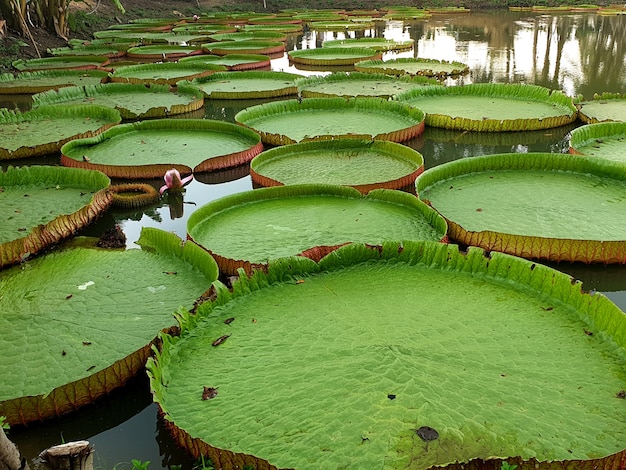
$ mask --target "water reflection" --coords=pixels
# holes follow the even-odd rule
[[[403,41],[414,39],[414,49],[405,53],[385,53],[384,58],[415,57],[461,62],[469,65],[471,72],[466,76],[446,80],[447,85],[484,82],[524,82],[561,90],[572,96],[581,94],[588,98],[597,92],[625,92],[626,16],[606,17],[593,14],[542,15],[534,13],[495,11],[445,17],[437,16],[429,20],[376,22],[373,27],[358,31],[340,32],[305,30],[301,33],[288,35],[287,50],[321,47],[322,40],[367,37],[380,37]],[[44,448],[64,440],[88,439],[97,447],[97,467],[108,468],[131,459],[151,460],[150,469],[156,470],[178,464],[191,469],[190,461],[178,449],[157,419],[156,406],[151,404],[144,378],[140,378],[137,386],[129,386],[101,402],[62,419],[25,429],[16,429],[10,433],[26,457],[33,458]],[[248,165],[235,169],[198,175],[179,196],[170,195],[142,211],[111,210],[80,234],[97,236],[118,223],[127,236],[129,247],[135,247],[142,227],[157,227],[186,238],[187,219],[198,207],[222,197],[252,189]],[[426,168],[462,158],[494,153],[567,152],[569,132],[578,124],[542,131],[498,134],[463,132],[427,128],[424,134],[405,143],[423,154]],[[626,268],[621,266],[595,266],[561,263],[552,266],[582,280],[584,289],[604,292],[622,308],[626,310]],[[238,111],[270,100],[208,100],[198,116],[231,122]],[[298,69],[289,63],[287,53],[272,59],[271,69],[307,75],[324,75],[330,72]],[[11,109],[30,109],[30,98],[0,97],[0,104]],[[58,155],[44,158],[5,162],[1,165],[58,164]]]

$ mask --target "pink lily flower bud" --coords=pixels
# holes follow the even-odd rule
[[[184,185],[188,184],[193,178],[193,174],[181,179],[181,176],[178,170],[172,169],[166,172],[164,176],[165,185],[160,188],[160,194],[162,195],[166,190],[177,191],[181,191]]]

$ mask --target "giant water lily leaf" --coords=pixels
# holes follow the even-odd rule
[[[626,456],[626,409],[620,396],[626,387],[626,315],[603,295],[582,293],[581,284],[557,270],[497,252],[488,257],[477,247],[461,254],[456,246],[427,242],[385,243],[382,248],[351,244],[332,253],[317,264],[292,257],[270,264],[268,274],[259,272],[234,284],[232,294],[222,287],[215,303],[201,305],[197,316],[182,315],[180,338],[164,337],[163,351],[148,362],[152,391],[174,437],[194,455],[208,455],[216,467],[293,468],[425,469],[434,468],[500,468],[502,460],[535,469],[580,468],[620,468]]]
[[[165,117],[194,111],[201,108],[204,103],[204,96],[202,92],[184,81],[174,90],[165,85],[148,85],[124,83],[112,83],[90,86],[65,88],[58,91],[51,91],[33,96],[33,102],[35,106],[54,104],[96,104],[116,109],[120,112],[121,117],[127,120]]]
[[[160,63],[133,65],[129,65],[117,68],[110,76],[110,81],[115,82],[143,84],[141,83],[149,83],[175,85],[178,81],[185,80],[190,80],[208,75],[220,70],[227,70],[224,66],[213,64],[173,63],[166,62]]]
[[[52,48],[47,51],[50,55],[58,57],[59,56],[67,57],[68,56],[98,56],[110,58],[119,58],[125,56],[127,47],[122,43],[118,43],[116,44],[112,43],[107,45],[103,44],[85,45],[70,47],[69,46],[56,48]]]
[[[285,52],[285,43],[280,41],[260,40],[244,40],[242,41],[221,41],[212,43],[204,44],[203,49],[212,54],[221,55],[225,55],[234,53],[243,54],[255,54],[266,55],[279,54]]]
[[[341,136],[368,138],[398,142],[404,142],[422,133],[424,128],[424,114],[420,109],[381,99],[373,98],[344,99],[340,98],[311,98],[303,100],[289,100],[258,105],[242,110],[235,115],[235,121],[255,130],[261,134],[263,142],[275,145],[283,145],[318,138],[331,138]]]
[[[306,142],[278,147],[262,152],[253,159],[250,166],[252,181],[262,186],[269,186],[310,183],[336,184],[352,186],[364,193],[377,188],[399,189],[412,185],[417,177],[424,169],[423,156],[416,151],[406,146],[392,142],[354,139],[336,139]]]
[[[241,31],[275,31],[287,33],[295,33],[299,32],[303,30],[302,24],[282,23],[277,24],[245,24],[241,26]]]
[[[96,135],[121,121],[121,116],[117,110],[102,106],[92,105],[81,105],[63,106],[51,105],[42,106],[37,109],[21,113],[5,109],[0,109],[0,134],[2,138],[0,145],[0,160],[23,158],[58,152],[63,144],[71,139]]]
[[[188,237],[211,252],[220,266],[222,272],[234,275],[239,267],[249,271],[279,257],[301,254],[317,259],[337,247],[350,242],[360,242],[378,244],[386,240],[442,240],[446,235],[446,226],[441,217],[409,193],[380,189],[363,196],[356,189],[334,185],[309,185],[305,184],[258,189],[222,198],[203,206],[191,215],[187,225]]]
[[[351,48],[329,48],[307,49],[288,51],[289,60],[295,63],[316,66],[329,66],[352,65],[360,61],[368,59],[381,59],[382,53],[372,48],[360,47],[353,47]]]
[[[249,40],[282,41],[286,41],[287,37],[286,33],[275,31],[242,31],[234,33],[220,33],[212,34],[208,37],[215,41],[227,41],[231,40],[234,41]]]
[[[351,21],[347,20],[345,21],[315,21],[310,23],[310,29],[320,31],[349,31],[362,30],[374,27],[374,22],[360,21]]]
[[[348,38],[350,39],[327,40],[322,43],[322,48],[350,48],[359,47],[369,48],[380,51],[401,51],[413,49],[414,40],[412,39],[405,41],[399,41],[382,38],[360,38],[356,39]]]
[[[442,78],[452,75],[459,75],[469,72],[469,67],[463,63],[457,62],[440,61],[435,59],[413,58],[399,58],[385,61],[381,60],[365,60],[355,63],[355,70],[366,73],[382,73],[392,75],[420,75],[438,77]]]
[[[411,90],[395,97],[400,101],[419,107],[426,113],[426,124],[430,126],[473,131],[497,132],[506,131],[520,131],[544,129],[565,125],[576,120],[577,110],[571,98],[560,92],[534,85],[522,84],[494,84],[481,83],[462,86],[444,87],[422,87]]]
[[[0,94],[30,94],[43,92],[48,90],[71,86],[96,85],[107,81],[108,76],[108,72],[103,70],[90,70],[86,71],[64,70],[45,70],[33,72],[24,72],[14,75],[9,73],[0,75]]]
[[[12,63],[13,67],[20,71],[35,71],[40,70],[63,69],[88,70],[95,69],[106,66],[109,62],[108,57],[94,56],[80,56],[76,57],[48,57],[33,59],[20,59]]]
[[[186,57],[179,60],[180,63],[188,63],[206,64],[219,66],[223,66],[232,71],[256,69],[261,68],[269,68],[271,64],[269,56],[260,54],[227,54],[222,56],[210,55],[205,55]]]
[[[572,131],[570,137],[570,153],[580,154],[626,163],[626,122],[598,122],[600,123],[585,125],[577,128]]]
[[[616,94],[605,93],[594,96],[594,100],[579,103],[579,118],[584,122],[591,124],[606,121],[626,121],[626,95]]]
[[[109,186],[110,180],[100,172],[78,170],[59,167],[34,166],[16,168],[11,166],[4,172],[0,172],[0,204],[3,214],[3,222],[0,226],[0,267],[14,264],[49,247],[70,236],[99,217],[111,204],[112,197],[105,189]]]
[[[419,86],[438,84],[435,80],[422,77],[393,77],[384,74],[364,73],[357,72],[347,73],[337,72],[322,77],[316,76],[301,78],[295,81],[302,98],[341,97],[375,97],[388,98],[407,91]]]
[[[208,171],[227,168],[247,163],[263,149],[259,135],[249,129],[226,122],[203,119],[158,119],[120,125],[94,138],[73,140],[62,147],[61,163],[66,166],[99,170],[112,177],[129,179],[142,178],[160,178],[170,169],[175,168],[181,173]]]
[[[199,88],[207,98],[216,99],[250,99],[273,98],[283,96],[296,95],[298,91],[295,81],[301,76],[285,72],[271,71],[264,72],[252,71],[218,72],[207,77],[194,79],[191,84]]]
[[[198,23],[196,24],[184,24],[177,26],[172,29],[172,32],[179,34],[180,33],[200,34],[204,35],[208,35],[218,33],[233,33],[237,32],[237,28],[235,26],[224,24],[212,24]]]
[[[626,178],[622,165],[610,161],[559,154],[530,153],[490,155],[458,160],[429,169],[417,178],[416,185],[419,197],[427,201],[448,220],[450,238],[464,244],[478,246],[487,250],[500,251],[524,257],[546,259],[554,261],[573,261],[611,263],[626,263],[626,230],[622,222],[626,216]]]
[[[170,59],[202,54],[201,48],[192,46],[174,45],[147,45],[130,48],[126,51],[126,55],[131,58],[154,59]]]
[[[0,300],[0,375],[13,378],[4,382],[0,395],[0,414],[6,416],[10,424],[25,423],[66,413],[91,402],[122,384],[142,369],[149,352],[149,346],[160,330],[174,326],[173,312],[181,306],[191,307],[218,276],[216,264],[207,253],[191,242],[181,246],[181,240],[172,234],[154,229],[144,229],[138,242],[143,249],[122,250],[102,249],[91,246],[69,246],[0,273],[0,289],[3,294]]]

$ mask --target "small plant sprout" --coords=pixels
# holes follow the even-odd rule
[[[193,174],[181,179],[181,176],[178,170],[172,169],[166,172],[164,176],[165,185],[160,188],[160,192],[161,196],[165,191],[182,191],[183,187],[193,179]]]
[[[516,466],[518,465],[512,464],[507,463],[509,462],[503,461],[501,465],[501,470],[514,470],[518,467]]]
[[[138,459],[132,459],[131,462],[132,466],[132,470],[147,470],[148,467],[150,463],[150,461],[146,461],[144,462]]]

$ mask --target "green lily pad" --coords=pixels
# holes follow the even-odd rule
[[[286,41],[287,39],[286,33],[271,31],[266,31],[263,30],[259,31],[242,31],[234,33],[216,33],[209,36],[213,41],[228,41],[230,40],[235,41],[248,40],[281,41]]]
[[[325,31],[352,31],[366,29],[374,27],[374,22],[358,22],[346,20],[347,21],[315,21],[310,23],[310,27],[312,30]]]
[[[49,154],[59,151],[62,145],[71,139],[96,135],[121,121],[121,117],[118,111],[107,107],[94,105],[77,105],[67,106],[51,105],[21,113],[12,111],[5,108],[0,109],[0,131],[2,138],[0,145],[0,160],[23,158]]]
[[[170,59],[202,54],[202,49],[197,47],[191,46],[169,45],[147,45],[130,48],[126,53],[127,56],[132,58],[153,59]]]
[[[355,64],[355,70],[366,73],[382,73],[392,75],[422,75],[442,78],[447,76],[464,74],[469,72],[469,67],[462,63],[431,59],[413,58],[398,58],[386,61],[378,60],[364,60]]]
[[[440,87],[420,87],[397,96],[397,100],[421,108],[426,114],[426,124],[430,126],[473,131],[492,132],[537,130],[561,126],[575,121],[577,117],[577,110],[571,98],[560,92],[534,85],[522,84],[511,84],[483,83],[462,86]]]
[[[64,88],[58,91],[51,91],[33,96],[33,102],[35,106],[58,104],[96,104],[110,107],[118,110],[123,119],[129,120],[135,119],[158,118],[195,111],[204,105],[204,94],[184,81],[173,91],[166,85],[149,85],[122,83],[111,83],[91,86]]]
[[[217,71],[226,70],[225,66],[210,64],[198,64],[161,62],[150,64],[130,65],[117,68],[110,76],[110,81],[114,82],[129,83],[152,83],[164,85],[175,85],[178,81],[185,80],[189,81],[197,78],[207,76]]]
[[[349,73],[336,72],[322,77],[318,76],[304,77],[297,80],[296,84],[302,98],[345,97],[372,97],[389,98],[419,86],[438,84],[434,80],[422,77],[393,77],[383,74],[353,72]]]
[[[218,33],[233,33],[237,32],[237,28],[231,25],[223,24],[208,24],[200,23],[198,24],[184,24],[173,28],[171,32],[178,33],[182,33],[199,34],[208,35]]]
[[[579,103],[579,118],[584,122],[590,124],[607,121],[626,121],[626,95],[604,93],[606,94],[596,95],[593,100],[583,102]]]
[[[66,57],[49,57],[33,59],[20,59],[12,63],[13,67],[20,71],[35,71],[40,70],[63,69],[86,70],[101,68],[107,66],[110,60],[107,57],[95,56],[79,56],[75,57],[70,56]]]
[[[289,60],[295,63],[309,65],[333,66],[346,65],[352,65],[360,61],[367,59],[380,59],[382,53],[370,48],[361,48],[356,47],[352,48],[329,48],[307,49],[288,51]]]
[[[99,217],[111,205],[112,197],[106,190],[110,184],[110,180],[100,172],[41,166],[10,168],[0,174],[0,205],[3,211],[3,222],[0,228],[0,268],[17,263],[67,238]]]
[[[530,153],[490,155],[458,160],[429,169],[417,178],[416,185],[419,198],[427,201],[448,220],[450,238],[460,243],[480,247],[490,251],[499,251],[524,257],[561,261],[612,263],[626,264],[626,229],[622,222],[626,216],[626,177],[623,166],[609,161],[559,154]]]
[[[236,71],[263,68],[270,68],[271,64],[270,56],[258,54],[227,54],[222,56],[210,55],[204,55],[188,57],[180,59],[178,63],[191,63],[206,64],[222,66],[231,71]]]
[[[225,197],[204,205],[191,215],[187,224],[188,237],[211,252],[223,273],[235,274],[240,267],[248,271],[267,265],[268,260],[299,254],[317,259],[344,244],[354,242],[378,244],[386,240],[440,240],[447,234],[444,220],[430,208],[408,193],[382,189],[372,191],[366,195],[362,195],[354,188],[331,185],[291,185],[257,189]]]
[[[414,40],[402,41],[398,41],[381,38],[371,38],[366,38],[330,40],[323,41],[322,46],[324,48],[370,48],[379,51],[403,51],[412,49],[414,44]]]
[[[264,142],[274,145],[284,145],[312,139],[341,137],[370,138],[378,140],[387,140],[395,142],[404,142],[422,133],[424,128],[424,114],[420,109],[381,99],[373,98],[344,99],[340,98],[311,98],[303,100],[288,100],[263,104],[244,109],[235,115],[235,121],[257,131]]]
[[[285,50],[285,43],[280,41],[248,40],[243,40],[241,41],[222,41],[205,44],[202,46],[205,51],[212,54],[221,55],[225,55],[234,53],[243,54],[250,54],[269,55],[283,53]]]
[[[71,86],[96,85],[107,81],[108,76],[108,72],[103,70],[76,71],[74,70],[46,70],[48,71],[24,72],[15,75],[9,73],[0,75],[0,94],[30,94],[43,92],[48,90]]]
[[[579,127],[573,130],[570,135],[570,153],[581,154],[588,156],[601,158],[623,163],[626,163],[626,122],[601,122],[594,124],[590,124]]]
[[[249,99],[272,98],[297,94],[298,90],[295,83],[300,76],[286,72],[270,71],[265,72],[251,71],[219,72],[206,77],[195,79],[190,84],[199,88],[207,98],[216,99]]]
[[[73,140],[62,147],[61,163],[65,166],[99,170],[111,177],[128,179],[145,178],[162,178],[167,171],[173,168],[184,174],[228,168],[247,163],[262,150],[260,136],[251,130],[226,122],[203,119],[157,119],[148,121],[141,121],[117,126],[93,138]]]
[[[400,189],[414,184],[415,178],[425,169],[422,155],[409,147],[393,142],[351,139],[335,139],[306,142],[278,147],[262,152],[253,159],[250,166],[250,173],[253,182],[262,186],[268,186],[315,183],[346,185],[354,187],[364,194],[377,188]]]
[[[241,277],[231,293],[219,285],[217,301],[201,305],[196,316],[180,315],[181,337],[163,335],[164,347],[147,365],[153,394],[176,441],[195,455],[205,455],[223,469],[249,464],[255,468],[347,468],[364,469],[505,468],[504,462],[542,470],[561,468],[619,468],[626,454],[626,407],[618,396],[625,388],[626,315],[603,295],[582,293],[581,283],[551,268],[500,253],[488,255],[475,247],[462,254],[455,245],[408,241],[371,247],[355,244],[341,248],[317,263],[293,257],[270,264],[268,273],[257,272],[251,279]]]
[[[245,24],[241,26],[241,31],[275,31],[287,33],[297,33],[303,30],[302,24],[280,23],[278,24]]]
[[[56,57],[63,56],[65,57],[70,56],[98,56],[110,58],[119,58],[126,55],[126,47],[112,44],[106,45],[98,45],[89,45],[70,47],[50,48],[47,52],[51,55]]]
[[[149,354],[149,348],[159,331],[173,326],[173,312],[183,304],[189,309],[217,277],[217,266],[208,254],[191,242],[183,244],[175,235],[160,230],[144,228],[138,243],[144,249],[118,250],[97,248],[91,245],[77,243],[2,272],[0,287],[2,291],[0,322],[0,376],[16,378],[4,383],[0,395],[0,414],[5,415],[10,424],[23,424],[67,413],[93,401],[123,384],[142,369]]]

